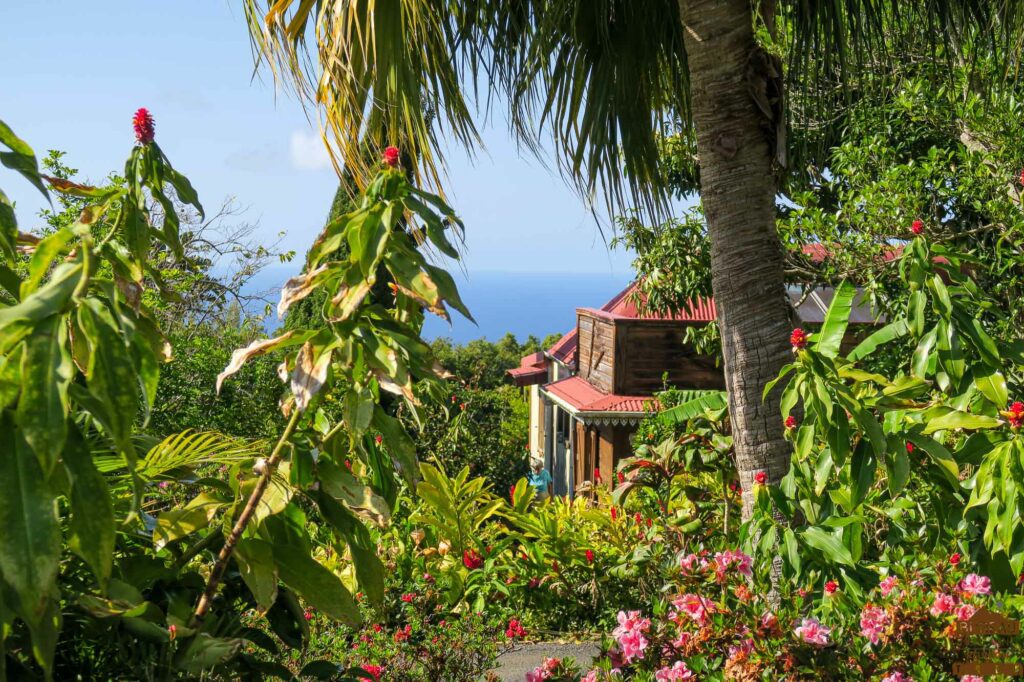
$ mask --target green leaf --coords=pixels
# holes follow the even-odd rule
[[[937,328],[933,328],[922,337],[913,354],[912,363],[912,372],[913,376],[923,378],[927,375],[929,361],[932,351],[937,339]]]
[[[68,409],[68,388],[75,372],[68,344],[68,333],[65,319],[60,316],[53,316],[39,323],[25,342],[21,371],[22,389],[17,408],[16,421],[24,437],[35,453],[44,472],[48,475],[58,460],[67,432],[66,424]]]
[[[475,322],[473,317],[461,299],[454,281],[450,274],[443,269],[428,264],[424,264],[424,268],[436,286],[442,298],[450,305],[462,314],[468,320]]]
[[[910,441],[925,451],[937,466],[949,484],[955,489],[959,489],[960,485],[959,478],[959,470],[956,460],[949,451],[940,443],[934,439],[912,433],[909,437]],[[925,434],[934,432],[926,427]]]
[[[31,147],[17,136],[6,123],[0,120],[0,142],[9,148],[10,152],[0,153],[0,162],[7,167],[19,172],[49,200],[48,192],[40,177],[37,160]]]
[[[216,516],[218,512],[227,506],[228,502],[215,493],[202,493],[190,501],[185,507],[162,512],[158,515],[153,532],[153,540],[155,548],[158,552],[172,542],[179,540],[208,526]]]
[[[897,447],[894,452],[886,456],[887,472],[887,482],[890,494],[894,498],[902,492],[909,480],[910,474],[910,460],[905,448],[901,448]]]
[[[290,545],[274,542],[271,547],[281,580],[314,607],[337,621],[352,627],[358,625],[360,618],[358,608],[350,593],[339,578],[333,573],[310,557],[308,553]]]
[[[372,423],[375,428],[382,434],[383,439],[382,444],[387,450],[401,475],[411,486],[415,486],[417,475],[417,466],[415,444],[402,425],[398,420],[390,416],[379,406],[375,406]]]
[[[15,610],[29,623],[40,623],[47,613],[47,601],[55,585],[61,550],[61,535],[56,513],[54,494],[49,488],[38,461],[16,429],[9,415],[5,413],[0,416],[0,574],[19,598],[20,608]]]
[[[851,361],[857,361],[866,357],[872,353],[880,346],[907,335],[909,331],[906,320],[902,319],[893,322],[883,327],[870,335],[859,344],[847,355],[847,359]]]
[[[71,480],[71,491],[70,496],[71,510],[69,547],[88,564],[102,587],[106,585],[111,574],[116,539],[114,511],[106,479],[97,470],[88,447],[77,428],[72,426],[69,431],[63,459]]]
[[[278,587],[278,576],[271,543],[257,538],[241,538],[237,544],[234,556],[239,565],[241,577],[248,587],[261,611],[266,612],[274,603],[277,597]]]
[[[18,304],[0,309],[0,330],[7,331],[6,328],[20,321],[32,325],[39,323],[43,319],[61,312],[67,307],[75,289],[79,284],[84,271],[81,263],[63,263],[54,269],[48,282]]]
[[[793,569],[795,575],[799,576],[801,573],[801,559],[797,539],[792,529],[787,526],[784,531],[783,538],[787,561]]]
[[[101,409],[100,413],[94,415],[107,431],[108,435],[130,462],[134,463],[134,449],[131,439],[133,425],[139,406],[139,384],[124,340],[108,311],[96,299],[88,299],[78,309],[80,325],[87,335],[91,352],[86,373],[86,379],[89,392],[96,400],[92,407]]]
[[[820,330],[815,336],[815,348],[819,354],[833,358],[838,355],[848,324],[854,298],[857,292],[855,287],[849,282],[844,280],[835,291],[833,299],[830,305]]]
[[[318,462],[318,472],[322,491],[354,512],[380,526],[386,525],[391,518],[390,508],[385,500],[344,468],[325,456],[321,456]]]
[[[383,600],[385,587],[384,583],[385,569],[376,552],[376,546],[368,530],[354,515],[324,492],[320,491],[317,502],[323,517],[344,540],[348,545],[352,558],[359,587],[372,604],[380,604]]]
[[[855,563],[850,552],[837,537],[817,527],[810,527],[801,532],[801,536],[806,544],[822,552],[828,560],[855,568]]]
[[[907,307],[907,319],[909,327],[915,337],[919,337],[924,333],[925,317],[925,309],[927,301],[927,297],[923,290],[917,289],[910,294]]]
[[[660,412],[658,416],[659,421],[666,424],[683,424],[695,418],[703,416],[708,412],[723,409],[728,405],[725,392],[721,391],[709,391],[704,394],[684,403]]]
[[[974,383],[986,398],[999,409],[1003,409],[1008,400],[1008,393],[1006,380],[1001,372],[986,366],[978,365],[974,367]]]
[[[939,431],[955,429],[973,430],[995,428],[1001,426],[1001,421],[996,418],[948,408],[940,409],[938,416],[932,416],[925,424],[923,433],[927,435]]]

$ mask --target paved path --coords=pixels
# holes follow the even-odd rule
[[[569,643],[550,642],[525,644],[499,657],[499,666],[496,670],[499,678],[504,682],[524,682],[526,673],[542,663],[545,658],[550,657],[559,658],[572,657],[585,668],[599,652],[597,642]]]

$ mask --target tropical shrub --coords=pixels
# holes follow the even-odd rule
[[[794,334],[795,361],[783,370],[783,414],[794,448],[792,469],[761,503],[747,540],[764,551],[780,543],[786,578],[820,582],[842,576],[853,589],[870,589],[879,570],[913,556],[927,556],[949,545],[973,559],[1001,590],[1013,588],[1024,569],[1024,527],[1021,523],[1024,472],[1019,465],[1020,435],[1024,406],[1008,397],[1020,389],[1021,343],[998,340],[988,330],[1000,325],[1001,314],[968,275],[970,259],[926,239],[924,229],[914,226],[919,235],[906,248],[898,266],[907,290],[899,314],[842,358],[838,352],[854,293],[849,285],[840,286],[821,332],[809,338]],[[861,360],[903,341],[915,346],[909,362],[892,376],[860,369]]]
[[[217,381],[218,385],[251,358],[281,348],[279,374],[289,385],[281,404],[286,424],[274,443],[239,441],[214,434],[178,434],[160,442],[143,432],[169,348],[146,301],[174,293],[165,287],[161,266],[186,260],[175,200],[203,213],[195,192],[155,143],[152,117],[143,108],[134,119],[137,140],[120,181],[96,188],[41,173],[31,148],[0,122],[1,163],[16,170],[48,197],[49,190],[85,199],[77,220],[42,237],[18,231],[12,206],[0,193],[0,438],[6,439],[0,464],[0,631],[1,663],[21,678],[88,671],[95,676],[130,673],[144,679],[217,674],[283,674],[280,665],[249,655],[249,645],[275,652],[278,645],[262,631],[242,623],[242,613],[257,607],[280,643],[300,647],[307,631],[299,598],[330,617],[355,625],[359,617],[354,587],[375,603],[383,600],[383,570],[364,523],[386,523],[397,492],[396,470],[412,483],[417,475],[414,446],[402,424],[379,406],[380,391],[392,392],[416,415],[423,396],[447,396],[428,345],[418,338],[425,308],[447,316],[446,304],[467,314],[448,273],[426,262],[417,247],[424,242],[455,257],[445,232],[461,226],[442,201],[411,186],[402,170],[387,162],[356,208],[328,225],[310,253],[305,272],[285,285],[280,309],[318,289],[328,292],[316,323],[237,350]],[[365,299],[380,267],[388,273],[393,293],[392,306]],[[342,417],[320,407],[324,395],[336,396]],[[343,240],[352,248],[343,259],[330,258]]]

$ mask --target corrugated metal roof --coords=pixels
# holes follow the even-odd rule
[[[581,413],[598,413],[617,412],[644,413],[645,407],[655,411],[658,407],[657,401],[648,396],[631,396],[605,393],[579,376],[572,376],[544,386],[544,390]]]

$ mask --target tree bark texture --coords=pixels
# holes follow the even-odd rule
[[[783,255],[775,227],[775,183],[772,166],[774,121],[769,120],[754,98],[764,90],[768,76],[761,67],[767,60],[754,39],[751,0],[679,0],[690,76],[692,116],[696,132],[700,171],[700,192],[712,246],[712,284],[721,332],[724,367],[737,464],[743,492],[743,518],[750,517],[755,474],[763,470],[774,484],[788,472],[792,446],[785,440],[778,391],[762,400],[763,388],[789,359],[789,336],[792,318],[783,277]]]

